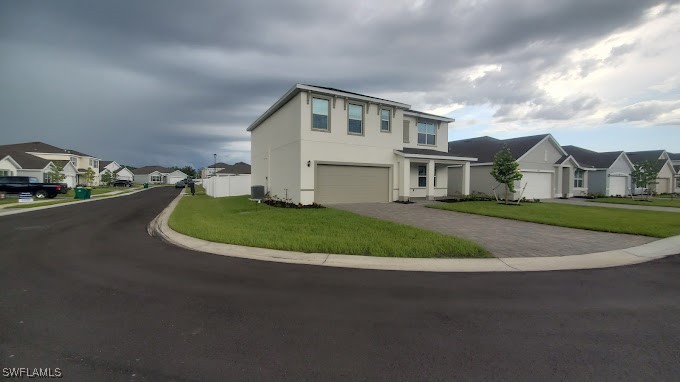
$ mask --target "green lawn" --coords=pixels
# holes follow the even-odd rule
[[[680,208],[680,197],[673,200],[664,198],[652,197],[650,201],[638,200],[634,200],[630,198],[611,198],[600,198],[588,200],[586,201],[592,202],[605,203],[622,204],[635,205],[650,206],[669,207],[673,207]]]
[[[6,197],[8,198],[0,199],[0,205],[2,205],[16,203],[18,202],[18,198],[14,197]]]
[[[331,253],[388,257],[490,257],[487,251],[477,244],[469,241],[404,225],[379,220],[329,208],[315,209],[299,209],[277,208],[249,201],[247,196],[212,198],[205,195],[184,196],[168,221],[172,229],[187,235],[210,241],[257,247],[305,252]]]
[[[518,206],[514,205],[504,205],[493,202],[461,202],[457,203],[440,203],[428,205],[428,207],[474,214],[504,218],[552,225],[599,231],[634,234],[661,238],[680,235],[680,214],[672,212],[663,212],[640,210],[631,210],[600,207],[563,205],[555,203],[525,203]]]

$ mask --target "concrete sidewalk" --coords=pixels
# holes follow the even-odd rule
[[[680,253],[680,236],[673,237],[630,248],[589,254],[553,257],[529,257],[474,259],[390,258],[334,254],[294,252],[241,246],[211,242],[181,234],[168,227],[168,219],[184,194],[182,191],[147,227],[149,235],[158,237],[172,244],[192,250],[226,256],[275,262],[350,268],[381,270],[439,272],[500,272],[568,270],[602,268],[636,264]]]
[[[635,210],[645,210],[663,212],[669,212],[680,213],[680,208],[672,207],[653,206],[635,205],[612,203],[601,203],[590,201],[595,199],[573,198],[567,199],[545,199],[541,201],[545,202],[572,205],[595,207],[613,208]]]

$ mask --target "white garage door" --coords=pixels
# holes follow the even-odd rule
[[[609,191],[608,196],[615,196],[617,195],[624,196],[628,193],[626,192],[627,188],[627,184],[628,178],[624,176],[609,176]]]
[[[526,184],[526,187],[522,196],[528,199],[547,199],[552,198],[552,173],[522,172],[523,176],[520,182],[520,187],[517,191],[519,194]]]
[[[180,181],[181,180],[185,179],[185,177],[180,175],[171,175],[167,177],[167,184],[174,184]]]
[[[318,165],[317,168],[315,194],[315,202],[320,204],[339,203],[382,202],[389,202],[389,168],[383,167],[348,166],[336,165]]]
[[[670,183],[670,179],[668,178],[658,178],[656,179],[658,183],[655,185],[655,189],[657,193],[669,193],[670,191],[670,186],[669,188]]]

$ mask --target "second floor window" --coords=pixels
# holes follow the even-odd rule
[[[359,135],[363,134],[363,105],[350,104],[348,108],[348,133],[353,134],[359,134]]]
[[[390,132],[390,110],[385,109],[381,109],[381,120],[380,131],[385,132]]]
[[[574,180],[574,187],[577,188],[582,188],[583,186],[584,174],[584,170],[580,169],[576,169],[575,171]]]
[[[420,121],[417,123],[418,133],[418,144],[435,145],[436,143],[436,128],[434,122],[426,121]]]
[[[312,129],[323,130],[329,130],[329,102],[327,99],[317,98],[312,98]]]

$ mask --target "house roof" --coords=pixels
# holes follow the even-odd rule
[[[160,166],[145,166],[132,170],[132,173],[136,175],[146,175],[154,172],[157,171],[161,173],[170,173],[176,170]]]
[[[656,161],[664,154],[664,150],[652,150],[648,151],[626,152],[626,153],[629,158],[634,164],[638,164],[647,160]]]
[[[243,162],[238,162],[233,165],[230,165],[226,164],[223,170],[218,171],[217,173],[220,174],[251,174],[251,165]]]
[[[501,140],[487,136],[448,142],[449,152],[457,156],[468,157],[476,157],[480,163],[488,163],[492,162],[496,153],[501,150],[504,144],[508,146],[515,160],[521,157],[550,134],[542,134],[538,135],[521,137]]]
[[[669,156],[671,160],[680,160],[680,153],[668,153]]]
[[[51,161],[34,155],[28,154],[22,151],[13,150],[6,147],[11,145],[6,146],[0,146],[0,157],[4,157],[8,155],[18,164],[20,165],[22,169],[43,169],[48,166]]]
[[[673,165],[673,167],[676,173],[680,174],[680,165]]]
[[[441,116],[433,114],[415,110],[409,109],[404,112],[405,115],[410,115],[418,117],[427,118],[429,118],[446,122],[455,122],[455,119]]]
[[[602,153],[571,145],[561,147],[569,154],[572,155],[581,166],[585,168],[610,168],[618,158],[624,151],[602,152]]]
[[[68,149],[64,151],[68,152],[66,153],[73,154],[78,156],[93,157],[94,159],[94,156],[80,152],[75,150],[69,149]]]
[[[230,165],[227,164],[222,162],[216,162],[218,163],[207,166],[207,168],[225,168]]]
[[[114,162],[112,161],[108,161],[100,160],[99,163],[99,168],[102,169],[112,163]]]
[[[41,142],[25,142],[23,143],[19,143],[0,146],[0,148],[5,148],[11,150],[25,152],[50,153],[59,153],[61,154],[68,153],[67,150],[51,145]]]
[[[380,104],[380,105],[391,106],[405,110],[410,109],[410,105],[389,100],[356,93],[334,88],[313,85],[301,84],[296,84],[290,89],[248,127],[246,131],[252,131],[279,109],[299,93],[304,91],[308,91],[327,95],[350,98],[358,100]]]

